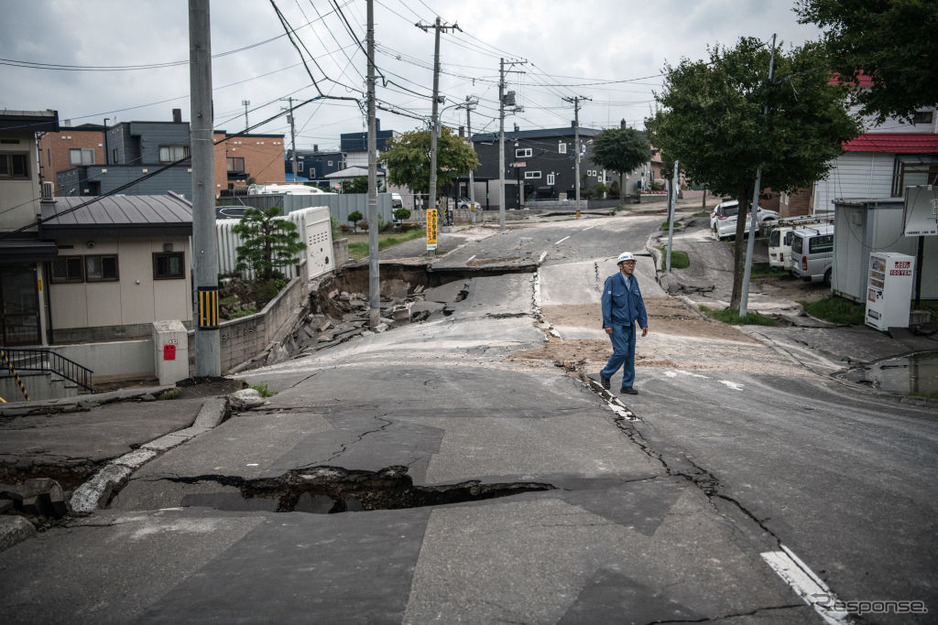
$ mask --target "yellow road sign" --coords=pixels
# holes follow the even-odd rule
[[[426,216],[426,226],[427,250],[435,250],[437,247],[438,223],[438,213],[437,209],[428,209]]]

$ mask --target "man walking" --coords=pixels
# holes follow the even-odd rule
[[[620,272],[610,276],[605,280],[601,300],[603,328],[610,337],[614,351],[600,375],[601,383],[604,389],[610,389],[610,378],[622,367],[623,377],[620,392],[625,394],[636,395],[637,391],[633,387],[635,373],[634,369],[635,345],[635,322],[642,330],[642,337],[646,336],[648,331],[647,314],[637,279],[633,274],[635,266],[635,258],[632,253],[624,252],[616,259]]]

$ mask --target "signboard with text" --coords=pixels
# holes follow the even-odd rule
[[[938,236],[938,186],[929,185],[908,187],[905,190],[905,202],[903,219],[905,236]]]
[[[438,213],[437,209],[428,209],[426,212],[426,227],[427,249],[429,251],[437,249],[438,221]]]

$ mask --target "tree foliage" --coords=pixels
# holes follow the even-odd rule
[[[619,174],[619,188],[624,189],[624,176],[649,160],[651,156],[651,151],[647,137],[644,133],[632,128],[617,128],[604,130],[594,138],[593,151],[593,160],[604,168],[614,171]]]
[[[817,44],[810,44],[787,53],[781,49],[776,52],[774,78],[770,84],[767,79],[771,50],[756,38],[742,38],[734,49],[714,47],[707,61],[682,61],[678,67],[665,66],[664,91],[655,97],[661,108],[646,124],[653,144],[671,158],[679,161],[681,169],[696,182],[706,184],[714,193],[737,198],[741,207],[750,205],[757,168],[762,167],[762,186],[781,192],[809,186],[826,175],[836,157],[842,153],[844,143],[859,134],[859,123],[844,110],[845,88],[830,84],[830,74],[825,68],[825,57]],[[738,309],[741,299],[744,219],[738,219],[736,242],[736,268],[731,308]]]
[[[938,101],[938,83],[935,79],[935,71],[938,65],[938,4],[933,0],[799,0],[795,9],[801,23],[814,23],[824,31],[823,43],[831,61],[832,69],[854,85],[852,90],[853,102],[861,107],[861,112],[883,122],[887,117],[909,118],[917,109],[934,106]],[[872,81],[872,88],[862,88],[859,79],[861,72]]]
[[[398,186],[405,186],[418,193],[425,193],[429,192],[430,168],[430,130],[414,130],[388,140],[388,150],[380,156],[380,161],[388,167],[388,183]],[[479,161],[470,144],[447,127],[442,127],[437,143],[437,184],[438,190],[447,184],[452,178],[463,175],[479,166]]]
[[[278,205],[262,211],[255,208],[249,208],[239,223],[232,228],[233,232],[241,237],[243,243],[236,250],[238,262],[236,267],[238,271],[251,270],[255,277],[267,281],[283,276],[278,269],[296,262],[297,256],[306,246],[300,238],[296,224],[290,220],[282,218],[282,209]]]

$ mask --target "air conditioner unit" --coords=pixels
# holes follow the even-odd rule
[[[54,201],[54,183],[50,181],[43,181],[41,188],[41,201],[45,202],[49,202]]]

